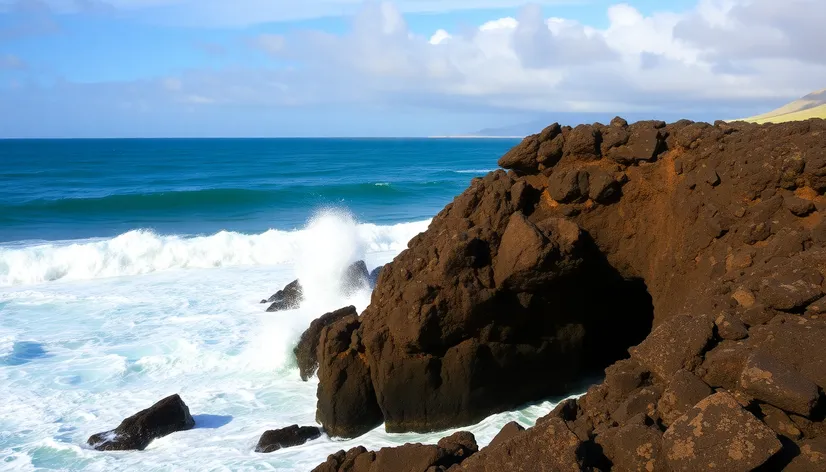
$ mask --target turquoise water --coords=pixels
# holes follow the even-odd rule
[[[393,259],[473,177],[488,172],[515,140],[68,140],[64,141],[0,141],[0,399],[0,470],[21,471],[48,470],[232,471],[239,470],[307,471],[338,450],[363,445],[372,449],[411,441],[434,443],[446,433],[389,435],[381,427],[359,438],[343,441],[325,436],[306,445],[266,455],[253,453],[258,438],[267,429],[314,424],[316,379],[302,383],[291,350],[311,320],[326,312],[352,304],[361,310],[370,302],[369,289],[349,296],[337,292],[339,274],[354,260],[364,259],[370,270]],[[89,435],[115,427],[122,419],[173,393],[180,393],[196,420],[196,429],[156,440],[143,452],[97,452],[84,445]],[[491,417],[470,428],[484,445],[510,420],[527,425],[554,406],[548,403]],[[272,315],[257,302],[299,277],[307,297],[300,309]]]
[[[163,234],[203,234],[226,230],[257,234],[271,228],[289,230],[302,226],[315,209],[325,206],[346,206],[359,221],[383,224],[429,219],[468,185],[471,178],[495,167],[497,158],[516,143],[512,140],[376,139],[217,139],[213,140],[165,139],[161,140],[42,140],[0,141],[0,241],[71,239],[114,236],[139,227]]]

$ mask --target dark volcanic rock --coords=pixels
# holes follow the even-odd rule
[[[87,441],[88,445],[100,451],[143,450],[155,439],[166,436],[172,433],[191,429],[195,426],[195,422],[191,415],[187,406],[176,393],[164,399],[152,406],[122,421],[118,427],[113,430],[93,435]]]
[[[294,349],[294,353],[299,367],[302,380],[306,381],[314,375],[318,366],[317,351],[322,330],[326,327],[348,316],[358,316],[355,306],[349,306],[327,314],[323,315],[311,323],[309,328],[303,333],[297,345]]]
[[[299,308],[300,304],[303,300],[303,290],[299,281],[295,280],[284,287],[284,289],[280,290],[270,297],[266,302],[272,304],[267,310],[267,312],[275,312],[295,309]]]
[[[670,469],[676,471],[694,471],[715,469],[735,472],[739,471],[746,472],[751,471],[764,463],[781,449],[781,444],[777,439],[774,432],[748,412],[742,409],[733,397],[723,392],[709,397],[699,403],[670,427],[663,436],[663,447]]]
[[[296,424],[282,429],[274,430],[270,430],[263,433],[256,447],[255,452],[264,453],[268,453],[276,451],[280,449],[302,445],[308,441],[321,437],[321,430],[316,427],[300,427]]]
[[[493,438],[489,446],[494,447],[516,436],[526,429],[516,422],[510,422],[502,428],[498,434]]]
[[[615,118],[609,126],[551,127],[525,140],[500,162],[512,172],[495,172],[477,180],[441,212],[382,273],[369,307],[320,355],[319,418],[346,434],[358,434],[383,422],[389,431],[427,431],[474,423],[488,414],[579,390],[575,383],[605,368],[605,380],[574,401],[567,401],[535,426],[476,452],[455,470],[641,470],[821,470],[826,460],[823,389],[826,385],[826,218],[826,120],[767,125],[739,123],[645,122],[630,124]],[[376,453],[356,453],[365,464],[375,464]],[[368,410],[368,422],[353,413]],[[334,463],[350,460],[342,451]],[[327,470],[354,470],[348,464]]]
[[[472,434],[467,432],[460,432],[441,440],[435,445],[409,444],[395,448],[384,448],[377,452],[368,452],[363,448],[354,448],[347,452],[341,451],[328,457],[327,461],[315,468],[312,472],[381,472],[385,471],[402,472],[443,472],[449,469],[454,471],[456,466],[478,451],[478,447]]]
[[[336,322],[322,328],[317,350],[320,364],[319,375],[317,420],[322,424],[329,435],[333,437],[354,437],[366,433],[382,423],[382,414],[377,403],[374,388],[369,376],[369,368],[362,353],[358,351],[358,344],[353,342],[360,324],[358,317],[354,315],[348,315]]]

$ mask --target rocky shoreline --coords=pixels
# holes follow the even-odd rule
[[[470,425],[490,415],[571,391],[581,380],[604,373],[604,380],[578,399],[564,402],[529,430],[510,423],[481,451],[471,433],[457,433],[433,445],[408,445],[372,452],[360,447],[331,455],[316,472],[561,471],[826,470],[826,296],[826,196],[826,120],[769,125],[649,121],[630,124],[618,117],[608,125],[552,126],[526,139],[498,161],[502,169],[477,180],[434,218],[427,231],[415,237],[401,254],[375,276],[359,263],[345,271],[345,287],[376,281],[369,307],[360,314],[351,306],[319,317],[302,337],[295,351],[304,381],[319,373],[317,419],[329,436],[355,438],[384,423],[387,432],[431,432]],[[262,436],[262,453],[317,438],[317,429],[294,426]],[[301,302],[298,280],[268,300],[273,312]],[[170,415],[178,429],[155,425],[160,434],[191,427],[186,406]]]

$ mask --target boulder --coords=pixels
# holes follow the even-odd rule
[[[313,321],[308,329],[302,334],[294,351],[302,380],[306,381],[314,375],[318,366],[317,351],[322,330],[326,327],[346,317],[358,316],[355,306],[349,306],[324,315]]]
[[[369,452],[362,448],[354,448],[347,452],[341,451],[328,457],[327,461],[315,468],[312,472],[378,472],[382,471],[405,472],[442,472],[448,469],[455,470],[455,467],[478,451],[478,447],[472,434],[467,432],[458,432],[451,436],[440,440],[437,445],[407,444],[403,446],[392,448],[384,448],[376,452]]]
[[[103,451],[144,450],[154,439],[163,437],[175,432],[189,430],[195,426],[195,422],[191,415],[187,406],[179,396],[175,394],[166,398],[128,418],[124,419],[117,428],[109,431],[95,434],[88,439],[87,444],[96,450]]]
[[[669,425],[684,414],[692,407],[699,402],[713,393],[712,389],[704,382],[694,374],[685,370],[681,370],[675,374],[668,385],[659,401],[658,406],[659,413],[664,424]]]
[[[524,472],[578,472],[583,470],[582,442],[568,427],[562,419],[552,418],[542,424],[527,430],[517,436],[494,447],[485,448],[462,463],[458,470],[469,472],[499,472],[503,471]]]
[[[604,454],[613,465],[614,470],[642,472],[668,472],[669,470],[662,452],[662,432],[655,427],[644,425],[629,425],[621,427],[614,428],[600,434],[595,441],[601,446]]]
[[[602,138],[600,130],[596,127],[591,125],[580,125],[569,131],[565,137],[563,152],[563,158],[588,161],[600,159],[601,155],[600,147]]]
[[[765,463],[782,448],[774,432],[750,413],[744,410],[730,394],[719,393],[706,398],[673,423],[663,436],[663,450],[668,464],[673,471],[723,470],[734,472],[749,472]]]
[[[370,369],[363,357],[352,343],[352,338],[357,335],[360,324],[358,317],[354,315],[348,315],[328,326],[322,328],[318,345],[319,371],[319,384],[317,394],[317,420],[324,425],[326,432],[332,437],[356,437],[370,431],[382,423],[382,413],[377,403],[374,389],[370,377]]]
[[[370,273],[368,278],[370,286],[371,287],[375,287],[383,270],[386,266],[381,266],[374,268]]]
[[[817,385],[790,367],[764,351],[758,350],[747,359],[740,377],[740,384],[744,392],[759,400],[773,405],[786,411],[798,414],[802,416],[810,416],[819,399],[820,395]]]
[[[520,424],[514,421],[507,424],[501,429],[497,435],[493,438],[488,447],[495,447],[516,436],[526,430]]]
[[[302,445],[308,441],[316,439],[321,436],[321,430],[316,427],[300,427],[296,424],[288,427],[276,430],[270,430],[263,433],[256,447],[255,452],[262,453],[270,453],[280,449]]]
[[[632,357],[637,360],[660,378],[667,381],[678,371],[682,369],[692,370],[702,362],[701,356],[705,351],[713,337],[713,323],[705,317],[675,316],[654,329],[644,342],[630,350]]]
[[[267,312],[274,312],[290,310],[299,308],[300,304],[303,300],[303,290],[299,281],[295,280],[284,287],[269,298],[265,303],[271,303],[270,307],[267,310]]]
[[[340,287],[341,293],[346,296],[349,296],[359,291],[370,287],[370,274],[364,261],[357,261],[346,268],[343,272]]]

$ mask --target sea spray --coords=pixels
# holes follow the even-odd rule
[[[332,216],[320,217],[331,212],[323,212],[314,218],[306,229],[294,231],[270,230],[260,234],[247,234],[224,231],[208,236],[160,235],[148,230],[133,230],[113,238],[7,246],[0,246],[0,287],[36,284],[60,280],[85,280],[109,277],[138,275],[175,269],[273,265],[293,263],[300,253],[311,254],[316,250],[323,255],[332,242],[345,236],[342,231],[349,231],[351,240],[354,232],[363,243],[360,252],[401,251],[412,237],[426,229],[429,221],[423,221],[384,226],[372,224],[355,224],[351,216],[347,225],[341,219],[333,221]],[[317,221],[318,235],[309,234],[313,221]],[[315,241],[318,246],[303,244],[304,240]]]

